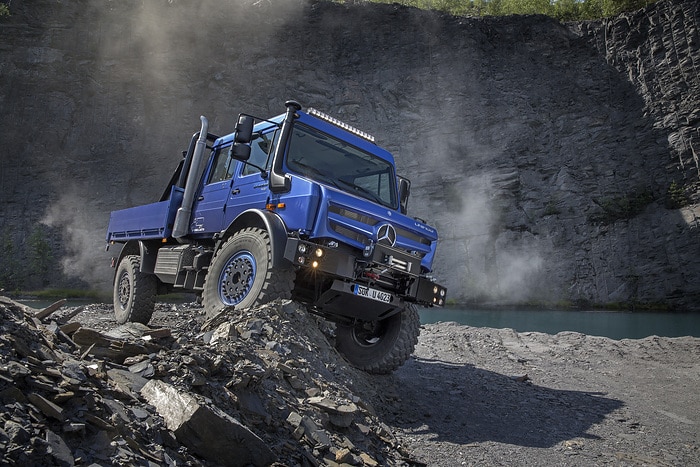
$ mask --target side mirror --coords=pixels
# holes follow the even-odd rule
[[[402,214],[407,214],[407,207],[408,201],[410,194],[410,190],[411,182],[407,179],[399,176],[399,187],[400,209]]]
[[[243,161],[247,161],[250,157],[251,151],[251,147],[244,143],[235,142],[231,147],[230,152],[230,157],[237,160]]]
[[[252,136],[254,123],[254,118],[248,115],[240,114],[235,129],[235,138],[230,150],[229,156],[234,159],[243,161],[247,161],[250,157],[251,151],[249,144],[252,140]]]
[[[236,129],[235,143],[241,143],[246,144],[251,142],[252,136],[254,123],[254,119],[252,116],[241,114],[238,118]]]

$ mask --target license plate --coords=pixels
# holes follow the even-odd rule
[[[355,295],[365,297],[374,300],[386,303],[390,303],[392,298],[390,293],[385,292],[371,288],[358,285],[353,285],[353,292]]]

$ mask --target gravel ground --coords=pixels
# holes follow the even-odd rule
[[[697,389],[700,378],[700,339],[688,337],[674,338],[653,337],[637,340],[615,340],[569,332],[552,335],[532,332],[518,333],[508,329],[473,328],[452,323],[424,325],[414,358],[384,382],[391,390],[391,410],[384,419],[410,448],[414,457],[434,466],[475,465],[700,465],[700,396]]]

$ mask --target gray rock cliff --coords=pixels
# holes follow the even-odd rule
[[[61,3],[44,0],[12,3],[13,16],[0,21],[0,193],[0,233],[13,250],[0,259],[5,265],[29,261],[31,230],[41,224],[59,265],[49,278],[56,284],[71,276],[108,289],[111,272],[103,238],[110,211],[158,199],[203,113],[219,135],[231,131],[237,114],[243,111],[265,116],[278,115],[289,97],[323,110],[369,132],[396,155],[400,171],[414,182],[408,211],[438,227],[441,237],[435,272],[455,300],[488,303],[615,303],[666,304],[683,310],[700,308],[699,178],[700,172],[700,61],[697,1],[669,0],[608,20],[563,25],[547,17],[461,18],[389,4],[342,4],[318,1],[85,1]]]

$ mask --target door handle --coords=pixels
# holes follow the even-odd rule
[[[237,188],[231,191],[231,193],[232,195],[236,195],[240,193],[240,189]]]
[[[200,201],[204,200],[204,196],[200,196],[196,199],[199,201]]]

